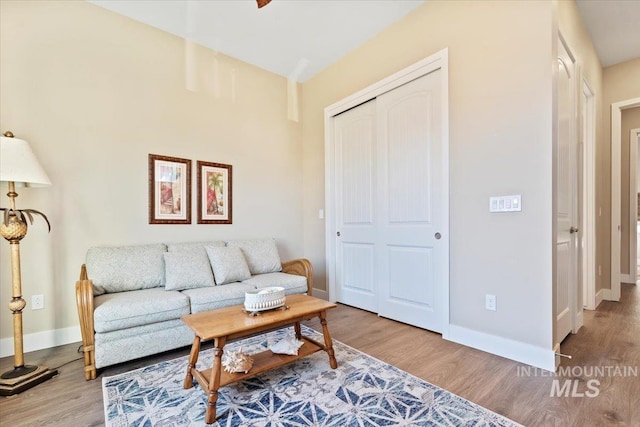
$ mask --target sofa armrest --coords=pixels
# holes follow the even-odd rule
[[[282,272],[296,275],[305,276],[307,280],[307,295],[311,296],[313,287],[313,269],[312,265],[309,260],[305,259],[296,259],[291,261],[282,262]]]
[[[95,349],[94,345],[95,341],[94,322],[93,314],[94,310],[94,305],[93,286],[92,281],[87,279],[85,266],[83,265],[81,269],[80,279],[76,283],[76,300],[82,338],[82,351],[84,354],[84,372],[86,380],[96,379],[95,354]]]

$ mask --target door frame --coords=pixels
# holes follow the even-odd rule
[[[582,83],[582,100],[586,103],[580,105],[583,109],[581,128],[582,133],[583,175],[581,228],[583,232],[580,246],[583,289],[583,305],[590,310],[595,310],[596,306],[596,226],[595,177],[596,166],[595,159],[595,93],[587,80],[583,76]]]
[[[449,190],[449,131],[448,80],[448,48],[445,48],[331,105],[324,109],[325,155],[325,206],[327,211],[325,230],[326,254],[326,275],[328,283],[329,301],[336,302],[336,268],[335,264],[336,246],[335,232],[336,228],[334,212],[336,207],[335,198],[335,169],[334,158],[335,152],[334,129],[334,117],[341,113],[402,85],[439,69],[441,70],[442,100],[441,111],[443,166],[443,185],[445,189],[442,202],[443,234],[442,245],[447,257],[443,282],[444,289],[441,289],[442,301],[442,335],[447,336],[449,329]]]
[[[620,301],[621,285],[620,259],[621,255],[621,198],[621,151],[622,137],[621,120],[622,110],[640,106],[640,98],[635,98],[611,104],[611,230],[610,228],[611,250],[610,289],[604,289],[603,295],[605,300]]]
[[[637,270],[637,221],[638,216],[637,201],[637,196],[638,188],[637,184],[638,172],[638,145],[640,142],[640,128],[630,129],[629,140],[629,158],[630,162],[629,167],[629,177],[630,181],[629,190],[629,204],[630,208],[629,223],[629,240],[630,248],[629,253],[630,273],[629,275],[630,283],[636,283],[638,279]]]

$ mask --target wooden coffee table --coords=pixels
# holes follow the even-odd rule
[[[337,365],[326,319],[326,310],[336,307],[335,304],[306,295],[290,295],[285,298],[288,309],[263,312],[256,316],[251,316],[243,311],[243,305],[234,306],[183,316],[182,321],[194,331],[195,337],[190,354],[184,385],[185,389],[193,387],[193,376],[208,395],[208,402],[205,417],[206,424],[212,424],[216,418],[216,403],[218,399],[218,388],[239,381],[322,350],[326,351],[329,357],[329,364],[332,369],[336,369]],[[286,327],[294,325],[296,337],[304,342],[297,355],[285,355],[275,354],[268,350],[251,355],[254,361],[252,369],[247,373],[228,373],[221,368],[221,359],[225,344],[233,340]],[[301,334],[300,322],[317,316],[321,321],[324,339],[324,345]],[[212,368],[200,371],[196,367],[201,341],[214,340],[214,356]]]

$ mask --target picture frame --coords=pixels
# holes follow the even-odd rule
[[[149,196],[148,206],[149,212],[149,224],[191,224],[191,160],[153,154],[148,154]]]
[[[197,219],[198,224],[232,224],[232,166],[225,164],[201,161],[197,161],[197,196],[198,200],[197,205],[198,214]]]

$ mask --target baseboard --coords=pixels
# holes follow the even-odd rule
[[[315,297],[328,301],[329,301],[329,294],[327,291],[314,288],[312,291],[312,295]]]
[[[610,290],[606,289],[601,289],[596,293],[595,298],[595,306],[594,310],[597,309],[597,308],[602,301],[606,299],[605,296],[605,291],[609,291],[609,295],[610,294]]]
[[[442,338],[480,350],[552,372],[555,372],[555,355],[553,349],[546,349],[517,341],[485,333],[454,325],[450,325],[448,334]]]
[[[46,331],[24,335],[23,340],[23,349],[24,353],[58,346],[82,341],[80,327],[69,327],[67,328]],[[0,357],[5,357],[14,355],[14,342],[13,337],[0,339]],[[27,364],[30,361],[26,360]]]
[[[630,274],[622,274],[621,273],[620,278],[621,283],[635,283],[635,282],[631,276]]]
[[[610,301],[614,299],[612,299],[612,293],[611,289],[602,289],[598,292],[602,292],[602,298],[599,302],[598,299],[598,294],[596,294],[596,309],[598,305],[602,300],[604,300]]]
[[[583,310],[581,310],[577,313],[576,318],[576,323],[574,326],[574,330],[571,332],[574,333],[574,334],[578,332],[580,328],[584,325],[584,315]]]

